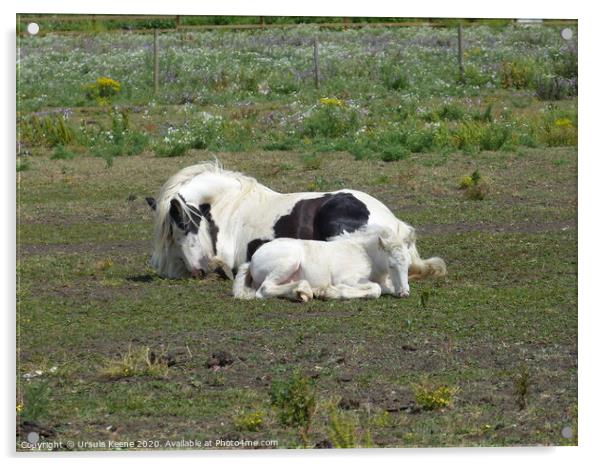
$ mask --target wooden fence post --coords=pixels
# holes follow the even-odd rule
[[[317,37],[314,37],[313,46],[313,50],[314,72],[314,77],[315,85],[316,89],[319,89],[320,85],[319,65],[318,54],[318,41]]]
[[[463,30],[461,22],[458,26],[458,53],[459,75],[459,79],[461,83],[465,82],[464,66],[463,57]]]
[[[159,68],[158,45],[158,30],[154,28],[153,41],[153,73],[154,93],[157,94],[159,86]]]

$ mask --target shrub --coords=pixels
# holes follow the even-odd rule
[[[82,137],[87,139],[86,144],[90,146],[92,155],[102,157],[106,159],[108,164],[112,164],[112,158],[125,155],[139,155],[148,145],[148,136],[143,133],[131,130],[129,126],[129,117],[127,111],[113,111],[111,114],[111,128],[106,130],[102,129],[95,134],[89,134],[87,129],[82,129]]]
[[[516,61],[508,62],[504,61],[501,66],[500,77],[502,87],[504,88],[525,89],[530,85],[533,79],[534,72],[533,67],[529,62],[523,61]]]
[[[459,189],[464,189],[466,194],[466,198],[473,200],[483,200],[486,196],[489,191],[489,184],[483,180],[478,170],[476,170],[469,176],[464,176],[460,181]]]
[[[22,396],[22,401],[19,412],[20,421],[39,422],[48,415],[49,408],[51,405],[50,397],[51,391],[48,381],[31,381],[21,385],[23,391]]]
[[[370,447],[372,443],[371,437],[368,429],[362,432],[358,421],[353,413],[347,413],[333,406],[329,407],[328,424],[328,438],[334,448],[355,448]]]
[[[263,425],[264,421],[264,413],[261,411],[254,411],[248,412],[242,411],[235,416],[234,421],[235,428],[241,431],[248,431],[255,432],[261,429]]]
[[[28,118],[24,119],[19,122],[19,139],[24,142],[34,145],[42,145],[52,147],[59,145],[67,145],[73,142],[75,138],[75,133],[73,129],[67,122],[63,115],[53,115],[42,118],[38,118],[35,114]]]
[[[480,142],[482,135],[482,125],[474,122],[464,121],[452,132],[451,138],[455,147],[468,153],[477,152],[480,150]]]
[[[556,76],[547,76],[536,79],[535,88],[537,97],[541,100],[561,100],[573,95],[577,95],[577,83],[576,79],[568,79]]]
[[[109,105],[111,101],[111,98],[119,93],[121,89],[121,85],[119,82],[107,77],[100,77],[94,82],[84,86],[85,92],[88,99],[96,101],[97,104],[102,105]]]
[[[576,146],[577,144],[578,136],[577,129],[570,118],[562,117],[551,119],[549,117],[544,123],[542,136],[543,142],[549,146]]]
[[[459,189],[466,189],[473,185],[473,178],[469,175],[464,175],[466,176],[461,177],[458,185]]]
[[[472,116],[473,120],[481,122],[489,122],[489,123],[493,122],[493,118],[492,113],[493,105],[490,103],[483,112],[477,112],[472,114]]]
[[[510,126],[504,123],[491,123],[484,126],[480,136],[479,143],[481,149],[495,151],[500,149],[508,142],[511,137],[512,133]]]
[[[578,74],[578,58],[577,49],[570,48],[561,54],[559,58],[554,65],[554,72],[559,76],[568,79],[577,78]]]
[[[317,106],[311,110],[309,114],[303,121],[303,134],[312,137],[321,136],[329,138],[334,138],[342,136],[358,128],[359,120],[357,113],[354,109],[347,107],[341,100],[334,98],[324,98],[319,101]]]
[[[315,398],[315,389],[312,380],[296,371],[288,380],[280,381],[276,381],[272,383],[270,394],[271,403],[278,411],[278,419],[283,425],[301,427],[308,430],[314,413],[316,403]]]
[[[491,79],[489,75],[485,73],[475,66],[467,65],[464,70],[464,83],[468,85],[477,86],[482,86],[490,82]],[[458,81],[460,80],[458,75]]]
[[[434,111],[427,113],[423,117],[426,121],[437,122],[441,120],[454,121],[461,120],[464,116],[464,111],[462,107],[455,103],[446,103],[441,107]]]

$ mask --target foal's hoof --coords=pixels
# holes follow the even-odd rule
[[[397,295],[397,297],[401,298],[405,298],[409,297],[409,291],[405,292],[399,292]]]
[[[312,299],[313,297],[313,293],[311,289],[305,287],[301,287],[296,290],[295,290],[297,298],[298,301],[302,302],[306,302]]]

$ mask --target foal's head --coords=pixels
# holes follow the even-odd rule
[[[394,295],[401,297],[405,297],[409,296],[408,272],[411,261],[410,253],[406,242],[401,238],[391,235],[390,232],[384,231],[378,235],[378,242],[379,248],[383,251],[386,258],[386,266],[394,288]]]

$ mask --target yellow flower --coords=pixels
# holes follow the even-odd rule
[[[107,77],[99,77],[96,82],[96,86],[97,85],[99,89],[112,89],[112,91],[116,93],[119,92],[121,86],[119,82]]]
[[[560,119],[556,119],[554,123],[556,127],[571,127],[573,126],[571,122],[568,118],[558,118]]]
[[[22,403],[18,403],[16,406],[16,412],[19,413],[21,412],[23,408],[23,404]]]
[[[325,97],[320,99],[319,98],[319,102],[324,105],[329,106],[339,106],[339,107],[344,105],[342,101],[337,98],[333,97]]]

